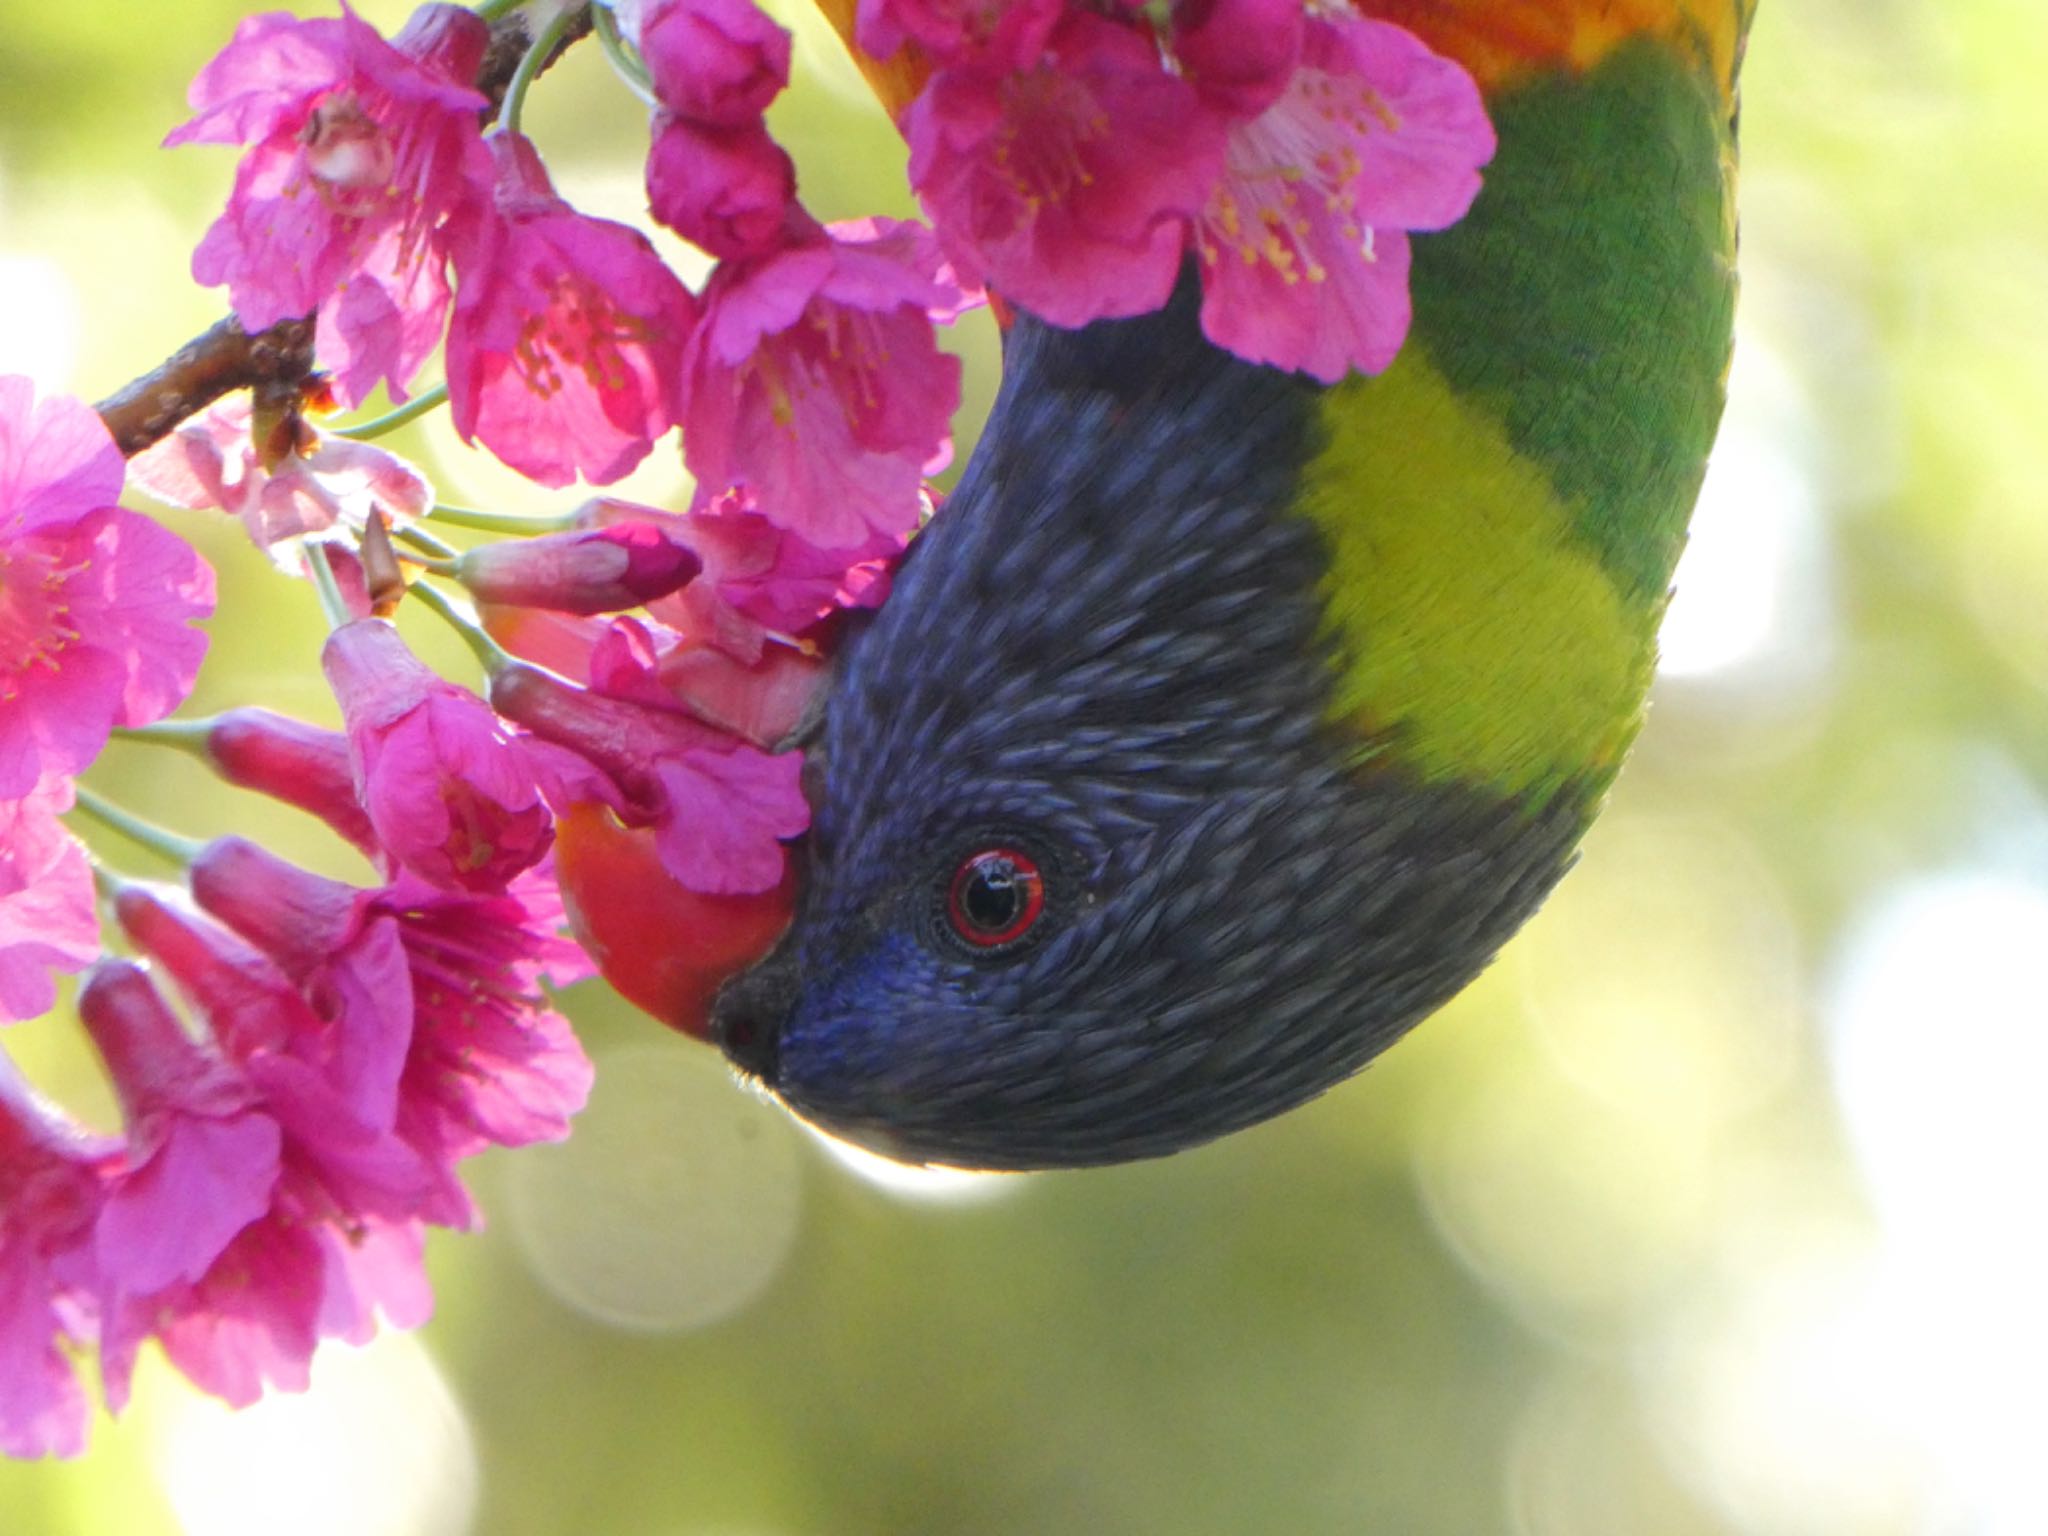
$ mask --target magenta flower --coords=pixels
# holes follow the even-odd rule
[[[480,137],[479,114],[487,102],[470,84],[489,37],[481,19],[452,4],[424,6],[394,43],[388,43],[344,5],[341,17],[302,20],[277,12],[251,17],[194,81],[189,99],[196,115],[164,142],[247,144],[229,204],[193,254],[193,277],[203,285],[227,284],[236,313],[250,331],[319,310],[324,340],[340,344],[340,386],[353,402],[380,376],[400,399],[423,352],[391,331],[390,310],[409,315],[417,334],[438,329],[446,304],[446,284],[418,280],[418,269],[445,262],[443,223],[458,204],[487,194],[491,174]],[[359,282],[383,288],[386,303],[375,303],[358,287]]]
[[[938,351],[931,323],[934,312],[951,318],[967,300],[943,267],[928,231],[892,220],[869,220],[834,226],[820,238],[754,261],[722,263],[708,289],[706,315],[689,349],[684,441],[686,462],[706,490],[744,484],[768,519],[817,545],[838,550],[915,528],[922,511],[921,478],[949,457],[949,421],[959,399],[960,363]]]
[[[57,818],[70,804],[70,795],[60,780],[41,785],[25,797],[0,800],[0,1024],[35,1017],[51,1007],[55,994],[51,971],[78,972],[98,957],[100,947],[92,878],[85,851]]]
[[[88,1408],[67,1351],[90,1342],[96,1330],[95,1299],[99,1291],[92,1240],[119,1143],[90,1136],[36,1096],[4,1053],[0,1053],[0,1452],[13,1457],[75,1456],[84,1450]]]
[[[668,429],[685,344],[697,322],[697,303],[641,235],[625,226],[582,216],[556,196],[538,156],[526,138],[501,132],[490,139],[498,170],[495,207],[464,220],[454,254],[459,289],[446,353],[454,425],[466,441],[480,439],[507,464],[545,485],[563,486],[578,475],[598,484],[618,479],[640,462]]]
[[[587,1095],[591,1070],[566,1020],[549,1006],[538,985],[545,975],[567,980],[585,969],[580,950],[554,932],[560,909],[548,879],[531,871],[505,891],[482,896],[436,889],[402,871],[393,883],[367,891],[305,872],[238,838],[211,844],[191,867],[191,886],[202,908],[268,955],[317,1005],[322,996],[340,1000],[341,1030],[373,1008],[403,1015],[405,1030],[395,1098],[397,1134],[424,1159],[435,1184],[416,1210],[419,1217],[442,1225],[471,1226],[476,1212],[454,1174],[454,1164],[484,1147],[560,1139]],[[389,1031],[378,1038],[378,1059],[388,1062]]]
[[[730,259],[761,255],[790,240],[792,230],[809,224],[795,200],[795,169],[789,157],[760,121],[729,127],[699,124],[665,111],[656,114],[645,176],[650,209],[658,220],[710,254]]]
[[[669,595],[698,575],[700,560],[685,543],[660,522],[644,520],[595,529],[490,543],[467,550],[455,563],[454,576],[478,602],[547,608],[581,614],[605,613],[641,605]]]
[[[80,991],[79,1013],[108,1070],[122,1105],[128,1144],[96,1226],[95,1241],[100,1271],[115,1295],[146,1295],[201,1278],[238,1232],[268,1211],[278,1176],[282,1134],[252,1085],[225,1062],[192,1040],[141,969],[131,962],[108,960],[91,972]]]
[[[1056,7],[1022,4],[1003,16],[989,45],[938,71],[904,115],[911,181],[960,272],[1057,326],[1156,310],[1166,302],[1180,269],[1188,220],[1201,210],[1223,168],[1225,117],[1206,107],[1193,85],[1165,71],[1149,32],[1080,12],[1060,18]]]
[[[371,617],[346,624],[328,637],[321,663],[344,715],[357,794],[382,845],[397,863],[437,886],[480,891],[496,891],[543,856],[552,842],[552,822],[526,758],[481,698],[443,680],[416,658],[388,621]]]
[[[1209,339],[1250,360],[1304,372],[1332,384],[1354,369],[1376,373],[1392,363],[1411,322],[1408,231],[1441,229],[1462,217],[1481,185],[1477,169],[1490,159],[1496,142],[1476,85],[1460,65],[1436,55],[1400,27],[1351,15],[1308,22],[1301,67],[1272,106],[1230,132],[1227,168],[1195,225],[1204,296],[1202,322]]]
[[[788,81],[792,38],[748,0],[651,0],[641,7],[638,47],[648,66],[657,99],[677,115],[708,125],[733,127],[757,120]]]
[[[763,644],[755,655],[745,659],[720,644],[717,635],[699,635],[623,617],[597,635],[586,664],[591,688],[609,698],[636,701],[658,710],[683,713],[749,745],[773,753],[795,730],[825,680],[826,666],[820,658],[788,644]]]
[[[257,546],[271,550],[282,568],[298,570],[298,550],[289,542],[338,527],[359,535],[374,512],[382,512],[401,524],[423,516],[433,503],[434,490],[416,467],[374,443],[354,441],[304,425],[304,442],[269,469],[251,438],[251,406],[244,394],[207,409],[130,462],[132,483],[163,503],[190,509],[218,509],[240,519]]]
[[[778,884],[786,866],[782,842],[808,827],[809,809],[799,787],[800,755],[762,752],[673,709],[581,689],[535,667],[517,663],[496,673],[491,683],[491,702],[504,716],[571,753],[590,770],[549,788],[558,805],[594,798],[608,805],[630,826],[652,826],[663,865],[684,885],[709,895],[764,891]]]
[[[114,507],[123,483],[124,461],[95,412],[76,400],[59,396],[36,401],[29,380],[0,375],[0,800],[29,795],[46,776],[78,772],[98,754],[112,724],[135,725],[159,719],[182,701],[191,686],[207,642],[188,622],[213,611],[213,573],[187,544],[149,519]]]

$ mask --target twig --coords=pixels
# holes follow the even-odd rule
[[[132,456],[164,438],[185,420],[235,389],[256,388],[295,395],[313,374],[313,317],[283,321],[251,337],[232,316],[181,347],[168,360],[99,403],[97,409],[123,455]],[[531,41],[524,13],[514,12],[491,22],[491,37],[475,85],[492,103],[483,117],[491,122]],[[539,67],[543,71],[592,28],[588,7],[569,20],[559,41]]]

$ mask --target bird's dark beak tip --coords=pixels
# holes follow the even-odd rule
[[[709,1023],[710,1038],[738,1069],[772,1089],[777,1085],[783,1028],[793,1002],[793,975],[777,964],[773,954],[724,986],[713,1001]]]

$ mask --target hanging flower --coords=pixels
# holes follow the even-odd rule
[[[1462,217],[1479,189],[1479,168],[1491,158],[1495,140],[1475,83],[1459,65],[1435,55],[1401,27],[1348,15],[1308,22],[1301,65],[1272,106],[1230,132],[1226,171],[1197,219],[1194,239],[1203,285],[1202,326],[1211,340],[1250,360],[1304,372],[1332,384],[1351,371],[1378,372],[1389,366],[1406,337],[1410,318],[1408,230],[1441,229]]]
[[[424,352],[397,332],[437,332],[446,307],[446,284],[418,273],[445,263],[444,221],[459,204],[489,195],[490,169],[478,126],[485,99],[470,85],[489,37],[483,20],[455,5],[425,5],[394,42],[387,42],[344,5],[341,17],[301,20],[279,12],[250,17],[194,81],[189,100],[196,116],[167,137],[166,144],[233,143],[248,145],[229,203],[194,253],[193,276],[204,285],[225,284],[242,325],[252,331],[320,310],[322,331],[338,353],[343,393],[352,404],[381,376],[400,400]],[[359,282],[382,290],[382,302],[343,291]],[[392,312],[411,317],[392,330]]]
[[[455,256],[459,290],[446,353],[453,422],[465,441],[480,440],[506,463],[544,485],[563,486],[579,475],[597,484],[617,480],[639,463],[668,429],[686,341],[697,323],[697,303],[641,235],[625,226],[580,215],[556,195],[536,152],[522,135],[500,132],[490,140],[498,172],[494,204],[463,222]]]
[[[188,621],[212,613],[213,573],[185,542],[147,518],[113,506],[122,490],[124,462],[97,415],[79,401],[57,395],[37,402],[27,379],[0,375],[0,800],[29,795],[46,776],[77,773],[99,753],[113,724],[136,725],[159,719],[183,700],[193,681],[207,641]]]
[[[922,514],[921,481],[950,456],[949,423],[959,399],[960,362],[938,351],[931,320],[956,314],[968,300],[943,265],[928,231],[893,220],[868,220],[839,225],[760,260],[723,263],[707,291],[707,312],[688,353],[684,438],[686,462],[704,488],[745,487],[763,516],[820,547],[842,549],[915,528]]]
[[[322,654],[322,667],[343,709],[357,794],[383,847],[399,865],[440,887],[486,892],[498,890],[544,855],[552,838],[551,818],[539,795],[531,765],[488,706],[471,692],[446,682],[416,658],[390,623],[371,617],[348,623],[330,635]]]

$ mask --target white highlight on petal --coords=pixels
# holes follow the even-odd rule
[[[193,1392],[183,1391],[150,1415],[150,1459],[185,1536],[458,1536],[469,1528],[477,1503],[480,1476],[468,1424],[431,1359],[415,1339],[388,1331],[365,1350],[329,1345],[316,1357],[310,1392],[274,1395],[239,1413]]]

